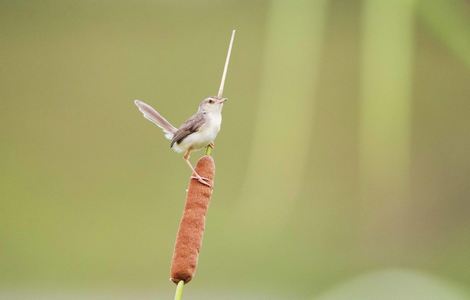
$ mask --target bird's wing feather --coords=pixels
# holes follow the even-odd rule
[[[172,147],[175,143],[179,144],[180,143],[189,135],[195,132],[199,131],[200,128],[205,124],[206,120],[205,115],[202,113],[196,113],[181,125],[177,130],[172,138],[170,147]]]
[[[135,104],[142,113],[144,117],[156,125],[163,130],[164,133],[166,138],[170,140],[174,137],[174,135],[177,131],[177,129],[162,116],[153,108],[149,105],[139,100],[135,100],[134,102]]]

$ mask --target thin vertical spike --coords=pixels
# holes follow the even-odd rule
[[[237,30],[233,30],[232,33],[228,50],[224,68],[221,80],[221,82],[218,93],[218,98],[222,98],[224,86],[228,68],[229,63],[232,49],[234,39],[236,31]]]

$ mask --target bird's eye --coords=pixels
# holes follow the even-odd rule
[[[212,104],[215,102],[211,99],[210,101],[209,99],[209,103]]]

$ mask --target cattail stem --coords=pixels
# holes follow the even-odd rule
[[[205,218],[211,197],[213,188],[203,184],[195,179],[191,179],[189,184],[184,211],[182,217],[177,235],[173,256],[171,268],[171,279],[174,283],[181,284],[181,282],[188,283],[193,277],[195,273],[197,265],[199,252],[202,244],[203,235],[205,227]],[[208,179],[209,183],[213,186],[213,180],[215,172],[215,163],[211,156],[207,155],[198,160],[195,170],[198,174]]]
[[[224,67],[220,85],[218,93],[218,98],[222,98],[224,87],[226,77],[229,63],[232,49],[234,39],[236,30],[233,30],[232,33],[230,41],[228,50]]]
[[[184,281],[179,281],[176,288],[175,296],[174,300],[181,300],[182,298],[183,291],[184,285]]]

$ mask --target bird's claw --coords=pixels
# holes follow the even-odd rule
[[[212,188],[212,185],[210,183],[210,179],[203,177],[199,175],[192,175],[191,178],[194,179],[198,180],[200,183]]]
[[[216,148],[215,147],[215,143],[211,142],[213,143],[211,143],[207,146],[210,147],[212,149]]]

